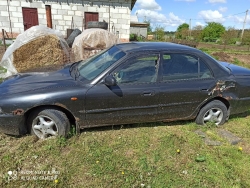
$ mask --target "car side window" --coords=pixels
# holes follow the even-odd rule
[[[113,75],[115,78],[118,84],[125,83],[151,83],[156,81],[158,73],[159,57],[161,57],[157,54],[150,55],[146,54],[148,55],[144,55],[129,59],[114,72]]]
[[[162,70],[163,81],[189,79],[205,78],[209,78],[212,77],[211,71],[209,69],[205,63],[203,62],[198,58],[194,56],[185,54],[164,54],[163,57],[163,65],[162,63],[163,72]]]

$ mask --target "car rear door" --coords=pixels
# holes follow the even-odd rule
[[[209,89],[215,85],[215,80],[212,72],[208,65],[200,58],[198,56],[183,52],[179,53],[171,53],[167,52],[162,54],[162,62],[160,71],[161,73],[161,81],[159,84],[160,89],[159,94],[159,111],[158,120],[166,120],[164,119],[173,120],[187,118],[187,119],[191,117],[199,105],[207,99],[209,98]]]
[[[145,54],[137,55],[126,60],[108,74],[113,75],[117,82],[117,85],[113,86],[107,86],[102,83],[98,83],[89,90],[86,95],[86,119],[88,126],[103,125],[123,124],[140,122],[155,121],[157,114],[159,98],[159,87],[157,83],[160,57],[159,53],[151,53]]]

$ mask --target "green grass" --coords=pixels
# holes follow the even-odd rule
[[[0,135],[0,173],[2,176],[0,183],[1,187],[115,187],[226,187],[250,187],[249,171],[250,165],[249,157],[250,151],[250,129],[249,116],[245,117],[235,117],[223,126],[223,128],[229,130],[233,133],[243,138],[243,142],[235,146],[229,145],[227,141],[219,137],[217,133],[218,127],[211,125],[201,127],[191,122],[155,123],[118,126],[101,128],[89,129],[84,131],[79,135],[75,135],[68,139],[62,138],[43,140],[45,141],[38,140],[31,136],[19,137],[12,137],[4,135]],[[53,167],[58,173],[56,178],[58,183],[48,180],[30,180],[26,181],[20,180],[21,175],[15,180],[8,181],[8,171],[16,170],[29,172],[33,170],[33,174],[27,175],[23,175],[24,178],[43,175],[34,174],[34,171],[51,171]],[[214,139],[217,139],[223,143],[221,146],[208,146],[204,144],[204,140],[193,131],[200,129]],[[200,156],[205,158],[205,162],[197,162],[196,159]],[[244,149],[241,151],[237,150],[240,145]],[[176,152],[179,148],[180,153]]]
[[[209,54],[211,54],[215,52],[223,52],[227,54],[232,54],[245,55],[249,55],[249,51],[235,50],[229,49],[223,50],[225,49],[218,49],[214,47],[210,47],[212,48],[197,48],[200,50],[205,52]]]
[[[3,73],[7,72],[8,71],[4,68],[0,66],[0,76],[2,72]],[[0,84],[3,80],[4,79],[0,77]]]
[[[7,70],[4,68],[0,66],[0,73],[5,73]]]

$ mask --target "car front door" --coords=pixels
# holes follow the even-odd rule
[[[165,53],[162,55],[161,74],[161,81],[159,85],[160,89],[159,98],[160,102],[159,107],[159,120],[166,120],[164,119],[173,120],[187,118],[191,117],[199,105],[209,97],[209,89],[215,85],[215,80],[212,72],[205,62],[200,59],[199,57],[181,52],[183,53]]]
[[[103,125],[109,125],[133,123],[141,122],[154,121],[156,120],[157,112],[158,108],[159,88],[157,81],[158,75],[160,56],[157,52],[152,54],[143,54],[132,57],[124,61],[116,68],[108,74],[111,75],[116,79],[117,84],[114,86],[108,86],[100,82],[93,86],[86,94],[86,104],[85,109],[86,115],[86,119],[88,126]]]

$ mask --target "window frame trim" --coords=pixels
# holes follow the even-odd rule
[[[132,56],[130,52],[128,55],[127,53],[127,58],[124,59],[111,70],[109,71],[108,75],[114,74],[116,70],[120,69],[127,64],[130,59],[133,59],[139,57],[150,55],[157,55],[159,57],[158,64],[157,78],[155,82],[150,82],[134,83],[120,83],[117,85],[137,85],[152,84],[156,84],[158,81],[159,83],[160,71],[159,72],[161,64],[162,59],[161,56],[161,52],[159,51],[154,51],[149,50],[139,53],[135,54],[137,53],[131,53],[133,54]]]
[[[160,72],[159,78],[159,82],[161,83],[172,82],[186,81],[195,80],[208,80],[213,79],[215,78],[214,73],[210,66],[200,56],[196,54],[184,51],[161,51],[161,63],[160,67],[161,67],[159,72]],[[163,56],[166,55],[170,55],[173,54],[179,54],[188,55],[194,57],[198,59],[198,76],[197,78],[183,79],[167,80],[163,80]],[[202,61],[206,66],[209,70],[211,74],[211,77],[207,78],[201,78],[200,75],[200,61]]]

